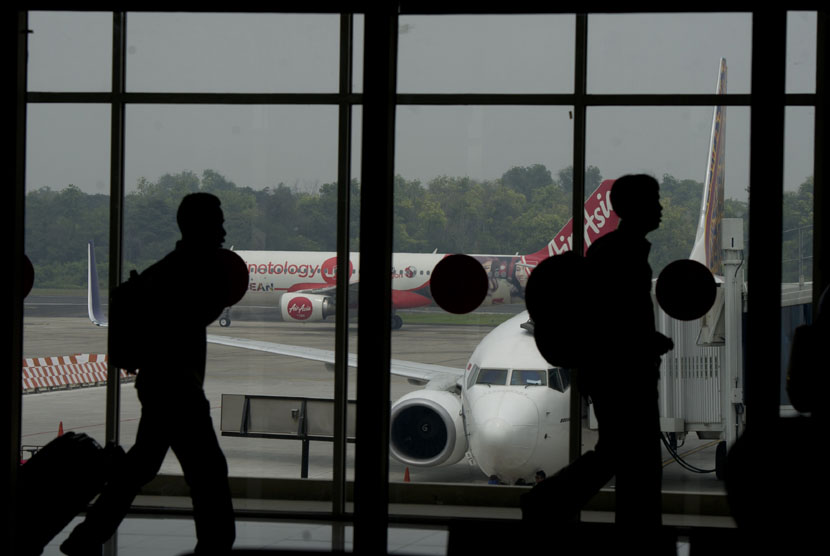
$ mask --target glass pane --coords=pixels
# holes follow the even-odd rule
[[[816,76],[816,44],[817,20],[815,12],[787,12],[787,46],[786,91],[790,93],[814,93]]]
[[[709,159],[709,145],[712,127],[712,107],[596,107],[589,109],[587,120],[588,137],[586,157],[588,166],[597,168],[603,177],[612,179],[628,173],[644,173],[656,177],[661,184],[661,196],[667,197],[670,189],[679,188],[678,193],[683,196],[685,225],[684,239],[656,240],[662,237],[662,230],[655,232],[651,257],[651,264],[655,276],[672,260],[687,257],[691,250],[700,209],[700,191],[695,188],[705,180]],[[746,203],[749,171],[748,142],[743,134],[748,132],[749,110],[739,107],[729,107],[728,130],[725,136],[725,187],[726,209],[728,213],[731,199]],[[663,204],[664,228],[666,220],[678,201],[674,200],[672,205]]]
[[[477,16],[465,15],[461,16],[404,16],[400,18],[399,31],[398,91],[402,93],[565,93],[573,91],[574,59],[574,15],[525,15]]]
[[[424,186],[441,177],[454,178],[470,177],[479,180],[496,180],[515,167],[519,173],[539,171],[543,182],[549,172],[557,172],[572,164],[572,122],[569,107],[543,108],[459,106],[445,107],[399,106],[396,117],[397,130],[396,141],[396,173],[406,180],[415,180]],[[441,246],[437,244],[426,246],[431,250]],[[520,190],[527,195],[530,191]]]
[[[210,92],[305,93],[336,92],[338,87],[338,72],[339,16],[307,14],[179,14],[130,13],[128,17],[127,69],[127,89],[134,92]]]
[[[303,467],[301,435],[331,436],[333,376],[325,360],[310,360],[278,351],[264,352],[275,344],[322,350],[333,357],[337,184],[337,108],[328,106],[128,106],[126,114],[126,177],[124,271],[137,268],[140,272],[172,250],[180,236],[176,223],[176,207],[187,192],[208,191],[221,199],[227,234],[224,246],[236,250],[249,269],[249,286],[242,300],[208,327],[208,334],[230,338],[224,345],[209,343],[205,388],[217,432],[233,477],[300,478]],[[308,477],[330,479],[332,475],[331,442],[315,441],[310,443]],[[124,393],[123,444],[128,447],[134,440],[137,405],[133,392]],[[195,269],[192,275],[175,278],[169,286],[185,294],[197,281],[207,279],[204,270]],[[168,454],[161,473],[181,473],[174,454]],[[160,311],[159,318],[175,318],[176,306]],[[239,339],[254,341],[254,349],[235,347]],[[326,400],[318,403],[303,402],[302,397]]]
[[[364,37],[364,16],[361,14],[355,14],[353,20],[354,21],[353,32],[354,45],[353,52],[353,92],[360,93],[363,89],[363,61],[364,53],[363,49]]]
[[[108,185],[109,163],[109,107],[97,105],[56,105],[29,105],[28,112],[25,251],[34,266],[34,286],[24,302],[24,346],[22,440],[24,459],[63,432],[86,433],[103,445],[105,441],[106,368],[107,330],[93,325],[87,315],[87,244],[94,241],[100,285],[106,296],[109,234],[109,192]]]
[[[730,68],[729,93],[750,93],[751,45],[751,14],[678,14],[633,14],[589,15],[588,34],[588,92],[596,93],[713,93],[718,79],[712,68],[716,68],[720,58],[726,58]]]
[[[789,416],[796,410],[809,412],[797,390],[791,397],[787,382],[787,374],[796,328],[814,321],[813,305],[814,199],[814,127],[815,109],[811,107],[787,107],[785,114],[785,173],[782,232],[782,239],[781,388],[781,412]],[[812,378],[796,371],[796,389],[799,381]],[[808,392],[817,390],[814,384],[804,387],[802,382],[802,391]]]
[[[662,355],[659,380],[655,385],[659,394],[660,427],[662,434],[663,491],[723,493],[721,453],[734,439],[736,420],[741,419],[739,387],[744,372],[739,354],[742,349],[741,322],[744,260],[748,253],[743,249],[748,219],[748,173],[749,109],[729,106],[727,126],[724,111],[715,120],[713,107],[590,108],[588,113],[587,162],[615,180],[624,174],[644,173],[657,178],[662,212],[659,228],[645,235],[650,244],[648,260],[652,273],[652,294],[656,330],[672,340],[674,347]],[[673,304],[655,296],[654,292],[669,280],[662,273],[671,262],[692,259],[710,266],[709,252],[720,255],[721,264],[712,263],[711,273],[719,280],[713,307],[701,317],[679,317],[677,304],[692,297],[696,287],[682,288]],[[591,450],[597,438],[597,416],[592,405],[584,422],[583,447]],[[620,327],[635,326],[634,314],[605,315]],[[736,240],[733,251],[721,251],[722,243],[728,235]],[[725,314],[729,312],[728,322],[739,322],[737,330],[725,330]],[[709,150],[711,143],[724,145],[724,151]],[[718,189],[723,183],[724,199],[720,202]],[[621,227],[626,218],[619,214]],[[643,433],[632,428],[631,435]],[[736,298],[734,306],[725,303]],[[627,372],[622,366],[614,372]]]
[[[397,121],[394,239],[393,304],[400,328],[392,336],[393,359],[440,366],[440,375],[429,384],[407,384],[405,368],[396,372],[393,360],[392,454],[389,480],[396,481],[407,475],[412,482],[452,482],[485,484],[491,479],[507,484],[531,482],[539,468],[553,474],[567,459],[569,393],[529,385],[546,384],[549,365],[536,350],[532,334],[520,326],[529,320],[523,303],[529,270],[549,253],[547,244],[569,221],[571,206],[570,175],[572,128],[568,107],[398,106]],[[469,253],[481,267],[470,267],[478,279],[461,270],[449,275],[463,289],[470,289],[479,279],[482,285],[476,309],[468,313],[447,311],[436,304],[435,275],[447,254]],[[537,414],[535,406],[547,408]]]
[[[132,105],[128,111],[129,121],[126,143],[130,155],[125,166],[125,183],[128,191],[134,191],[144,178],[152,180],[166,174],[173,175],[185,171],[201,174],[204,169],[212,169],[240,187],[250,187],[256,189],[284,187],[298,194],[315,192],[324,184],[333,182],[336,178],[337,126],[336,111],[333,107],[283,106],[241,106],[227,107],[199,106],[181,107]],[[319,154],[324,146],[326,155]]]
[[[98,92],[111,90],[112,42],[112,13],[49,12],[30,12],[29,16],[28,63],[28,91]]]

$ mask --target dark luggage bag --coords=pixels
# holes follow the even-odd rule
[[[18,546],[15,553],[22,555],[37,555],[42,553],[43,549],[77,514],[86,509],[88,504],[102,489],[124,452],[117,446],[102,448],[98,442],[84,433],[68,432],[58,437],[42,448],[19,468],[19,507],[16,539]]]

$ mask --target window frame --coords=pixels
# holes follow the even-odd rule
[[[376,173],[382,177],[390,170],[394,155],[390,155],[389,132],[394,138],[394,109],[400,105],[568,105],[574,109],[574,191],[572,213],[581,219],[584,199],[585,140],[585,111],[588,106],[712,106],[718,104],[751,108],[750,178],[783,183],[784,110],[786,106],[819,106],[826,97],[826,12],[819,12],[816,92],[812,94],[785,94],[786,8],[752,12],[752,93],[739,95],[661,94],[589,95],[585,89],[588,14],[577,15],[575,85],[574,93],[550,95],[424,94],[396,95],[386,73],[371,73],[379,66],[391,64],[394,71],[396,12],[368,13],[364,24],[366,56],[363,93],[352,93],[353,14],[341,14],[340,91],[334,94],[127,93],[124,88],[126,12],[113,12],[113,88],[108,93],[59,93],[25,90],[26,11],[17,14],[12,52],[17,73],[16,108],[16,125],[8,133],[15,136],[14,188],[8,188],[13,226],[13,256],[22,256],[23,236],[22,220],[25,186],[21,160],[25,160],[25,107],[31,103],[103,103],[111,106],[110,290],[120,278],[123,205],[124,109],[130,103],[235,104],[330,104],[339,106],[338,159],[338,260],[346,263],[348,244],[352,107],[364,106],[363,152],[381,152],[386,165]],[[779,361],[781,248],[780,226],[781,186],[753,189],[753,209],[766,217],[750,222],[750,242],[767,246],[765,259],[756,258],[752,269],[753,291],[749,309],[747,334],[754,349],[747,351],[746,367],[765,367],[764,361]],[[356,549],[385,548],[388,522],[388,484],[372,493],[356,487],[354,513],[345,512],[345,442],[335,443],[335,472],[332,516],[337,519],[354,518]],[[817,187],[814,205],[818,230],[814,244],[815,273],[814,304],[829,278],[821,272],[823,238],[821,216],[827,212],[827,195],[823,192],[826,113],[816,109],[814,175]],[[361,303],[362,336],[374,337],[372,347],[386,343],[369,359],[386,362],[377,371],[388,376],[389,318],[371,318],[390,314],[389,290],[381,287],[380,301]],[[780,385],[776,371],[757,376],[754,391],[746,391],[756,409],[755,419],[762,424],[777,416]],[[336,340],[335,391],[344,439],[347,333],[345,303],[338,303]],[[377,244],[366,243],[367,250],[381,246],[384,257],[365,258],[362,286],[388,282],[392,243],[379,236]],[[389,413],[389,383],[381,380],[362,391],[363,407],[376,414]],[[10,361],[19,368],[22,356],[22,298],[14,296]],[[11,451],[19,449],[20,384],[12,380],[6,397],[11,401]],[[118,381],[107,386],[107,439],[118,441]],[[400,14],[447,13],[453,6],[400,2]],[[369,441],[356,462],[388,459],[388,447]],[[579,451],[578,404],[572,403],[572,455]],[[377,474],[356,473],[356,483],[378,482]],[[337,284],[338,299],[348,294],[345,272]],[[379,425],[364,435],[375,438],[384,436],[382,417]],[[391,192],[378,204],[389,218]],[[22,283],[21,269],[14,264],[13,285]],[[321,11],[339,13],[340,6],[322,4]],[[582,253],[582,238],[574,235],[574,251]],[[592,6],[575,4],[558,7],[585,10]],[[379,203],[362,195],[365,208]],[[527,13],[542,11],[533,3],[528,3]],[[379,134],[366,133],[368,126],[386,131]],[[579,391],[573,384],[572,401],[579,400]],[[308,11],[307,7],[297,3],[293,11]],[[460,5],[456,13],[469,13],[469,8]],[[357,354],[370,353],[362,343]],[[368,174],[364,164],[362,183]],[[14,496],[6,498],[14,508]],[[12,484],[17,472],[12,466]],[[380,44],[380,51],[369,47]],[[706,11],[691,7],[688,11]]]

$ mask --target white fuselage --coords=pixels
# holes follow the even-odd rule
[[[235,251],[245,262],[249,270],[249,293],[279,293],[296,290],[313,284],[320,288],[336,285],[336,252],[288,251],[247,251]],[[392,271],[393,289],[402,290],[416,290],[428,284],[431,271],[445,255],[439,254],[402,253],[393,255],[393,266]],[[359,253],[350,253],[350,284],[359,280]]]
[[[287,292],[316,292],[333,294],[336,283],[336,252],[288,251],[265,251],[241,250],[236,252],[245,262],[249,271],[249,286],[245,297],[258,298],[267,304],[277,304],[281,295]],[[391,271],[394,310],[431,305],[432,300],[428,293],[430,277],[436,265],[448,255],[436,253],[394,253]],[[516,302],[516,287],[509,281],[508,272],[509,261],[519,257],[499,255],[473,255],[480,260],[488,273],[489,285],[487,296],[482,305]],[[359,253],[350,253],[350,284],[358,283],[360,274]]]
[[[564,391],[559,391],[550,385],[552,366],[539,354],[532,335],[519,326],[529,319],[526,310],[503,323],[484,338],[472,355],[466,369],[462,391],[462,398],[469,449],[477,464],[487,476],[496,475],[504,482],[511,483],[520,478],[529,479],[540,469],[550,475],[568,463],[568,448],[570,393],[567,380],[557,385]],[[558,378],[560,370],[554,369],[553,376]]]

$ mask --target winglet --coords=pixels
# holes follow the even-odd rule
[[[93,241],[89,241],[88,246],[88,315],[91,321],[98,326],[107,326],[107,322],[103,315],[100,299],[99,286],[94,253],[94,245]]]
[[[720,232],[724,203],[725,129],[726,107],[722,105],[715,107],[714,111],[704,190],[695,242],[689,258],[697,261],[708,267],[713,274],[717,275],[722,273],[721,263]],[[725,59],[721,57],[716,94],[726,94],[726,86],[727,68]]]

